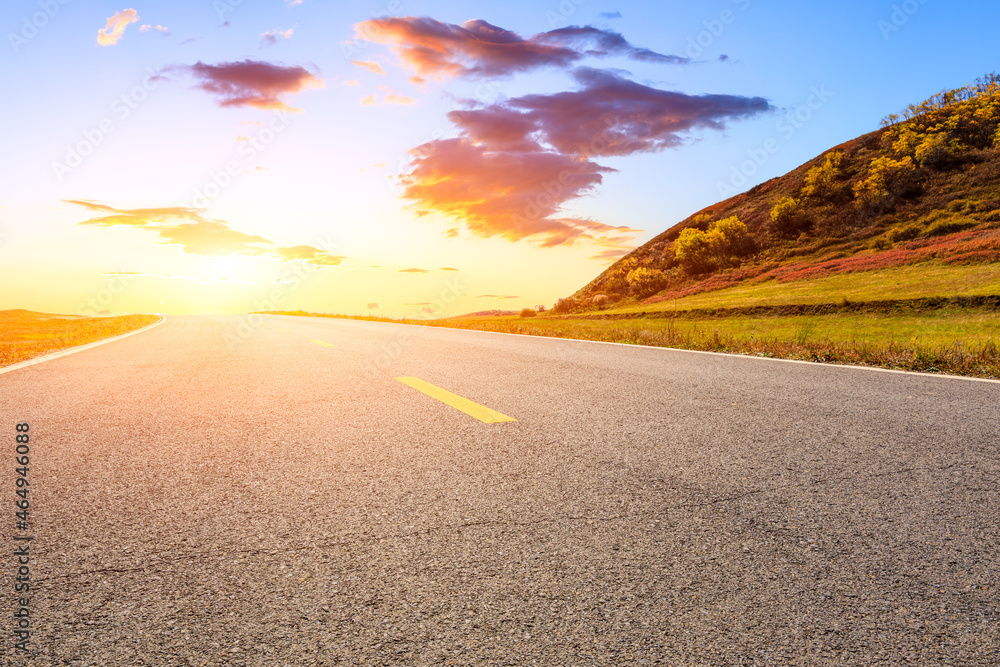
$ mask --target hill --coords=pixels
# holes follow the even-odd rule
[[[945,91],[884,120],[881,129],[836,146],[789,173],[699,211],[620,259],[585,287],[555,304],[554,313],[571,313],[602,309],[654,311],[691,295],[735,288],[753,292],[752,287],[814,280],[855,273],[859,289],[897,267],[966,267],[971,270],[1000,261],[1000,76],[989,75],[964,88]]]

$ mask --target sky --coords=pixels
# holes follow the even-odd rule
[[[837,144],[878,128],[883,116],[997,69],[999,8],[995,3],[930,0],[841,2],[535,0],[480,3],[437,1],[207,0],[164,3],[84,0],[7,1],[0,10],[0,75],[5,91],[0,191],[0,307],[75,314],[210,313],[287,310],[425,318],[548,305],[584,286],[617,258],[706,206],[785,173]]]

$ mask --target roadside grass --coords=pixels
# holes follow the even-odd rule
[[[513,316],[484,316],[426,320],[391,319],[308,313],[300,311],[275,314],[372,320],[430,326],[720,352],[758,356],[1000,379],[1000,311],[992,308],[943,308],[910,314],[890,313],[849,313],[764,316],[755,315],[703,316],[681,314],[672,318],[592,319],[581,317],[540,315],[532,318]]]
[[[6,366],[56,351],[93,342],[132,331],[156,322],[159,317],[152,315],[132,315],[113,317],[84,317],[38,313],[24,310],[0,311],[0,367]]]
[[[914,265],[854,273],[844,273],[820,278],[783,282],[771,281],[747,284],[660,301],[634,304],[600,311],[606,313],[658,312],[668,310],[686,310],[698,308],[744,307],[766,305],[834,303],[845,299],[851,301],[864,301],[963,296],[1000,295],[1000,264],[964,265],[952,265],[932,263]]]
[[[526,321],[520,318],[477,318],[411,322],[425,325],[697,350],[832,363],[872,366],[895,369],[1000,379],[1000,312],[943,311],[926,315],[904,316],[882,315],[823,315],[776,317],[752,317],[603,320],[536,318]]]

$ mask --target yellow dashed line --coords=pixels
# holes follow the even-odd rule
[[[318,339],[311,339],[311,342],[324,347],[333,347],[334,345]]]
[[[515,422],[516,419],[490,409],[415,377],[396,377],[397,380],[435,399],[440,401],[485,423]]]
[[[279,330],[287,333],[291,333],[291,331],[283,327],[275,327]]]

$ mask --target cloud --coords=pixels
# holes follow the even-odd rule
[[[620,11],[616,11],[614,12],[602,12],[598,14],[598,17],[606,20],[619,19],[623,17]]]
[[[358,38],[390,46],[403,63],[416,71],[418,81],[422,82],[426,76],[440,79],[456,77],[503,77],[544,67],[571,67],[586,57],[624,56],[642,61],[675,64],[690,63],[688,58],[657,53],[648,49],[633,46],[619,33],[588,26],[571,26],[536,35],[528,39],[480,19],[467,21],[461,25],[444,23],[428,17],[396,17],[370,20],[354,25]]]
[[[263,237],[234,230],[224,221],[204,218],[200,209],[185,207],[171,207],[120,209],[104,204],[87,200],[64,200],[70,203],[101,214],[78,223],[105,227],[124,226],[155,232],[165,244],[180,245],[185,253],[204,256],[245,255],[264,256],[283,261],[302,261],[317,266],[337,266],[345,258],[308,245],[280,247]]]
[[[634,247],[624,247],[620,248],[610,248],[599,252],[591,256],[590,259],[601,260],[615,260],[626,255],[634,249]]]
[[[585,55],[598,57],[623,56],[638,61],[668,64],[688,64],[692,62],[690,58],[668,54],[661,54],[648,49],[633,46],[619,33],[590,26],[569,26],[537,35],[531,39],[542,42],[575,48]]]
[[[279,28],[274,30],[268,31],[262,34],[261,48],[275,45],[279,38],[289,39],[293,36],[294,27],[283,31]]]
[[[143,33],[149,32],[152,28],[159,32],[165,36],[167,36],[171,33],[167,27],[160,25],[153,26],[149,24],[145,24],[140,26],[139,31]]]
[[[407,106],[415,105],[416,100],[410,97],[398,94],[394,92],[391,92],[383,98],[382,103],[385,104]]]
[[[385,86],[378,87],[387,94],[382,97],[381,105],[387,105],[411,106],[416,103],[416,99],[400,94]],[[377,94],[371,94],[361,99],[361,106],[379,106],[380,104],[377,98]]]
[[[173,66],[167,69],[182,71],[191,75],[200,81],[197,87],[214,95],[221,107],[239,107],[246,106],[262,109],[276,109],[290,111],[299,111],[285,104],[282,98],[312,88],[323,88],[324,81],[301,66],[285,66],[262,61],[247,60],[240,62],[224,62],[217,65],[205,64],[199,61],[194,65]]]
[[[203,38],[203,35],[197,35],[191,36],[186,38],[179,43],[179,45],[184,45]]]
[[[311,264],[319,266],[336,266],[341,264],[346,257],[332,255],[327,252],[309,245],[299,245],[288,247],[280,247],[275,250],[275,255],[279,257],[282,261],[303,260]]]
[[[399,272],[408,273],[428,273],[429,271],[424,269],[416,268],[409,268],[405,269],[399,270]]]
[[[505,299],[518,299],[522,297],[515,295],[501,295],[487,294],[485,295],[479,295],[474,298],[484,298]]]
[[[367,304],[367,309],[372,310],[378,309],[380,305],[376,302],[372,302]]]
[[[373,61],[350,61],[355,65],[375,74],[385,76],[385,72],[380,63]]]
[[[440,267],[439,270],[443,271],[458,272],[459,270],[460,269],[449,267]]]
[[[121,38],[127,26],[131,23],[137,22],[139,18],[135,9],[125,9],[117,12],[107,19],[105,28],[98,30],[97,44],[101,46],[116,45]]]
[[[346,81],[345,82],[344,80],[343,85],[348,86],[358,86],[359,84],[358,80],[354,79]]]
[[[190,223],[147,227],[158,232],[159,236],[169,244],[180,244],[186,253],[207,256],[231,255],[236,254],[261,255],[266,253],[265,246],[271,243],[261,236],[247,234],[230,229],[226,223],[220,221],[198,220]]]
[[[419,214],[439,213],[481,237],[498,236],[513,241],[533,236],[543,247],[572,244],[581,239],[610,248],[624,248],[638,230],[567,216],[562,205],[593,192],[613,170],[592,160],[596,156],[617,156],[660,151],[682,144],[696,128],[721,129],[730,121],[751,117],[772,109],[765,99],[726,95],[690,95],[647,87],[606,71],[582,68],[573,71],[580,89],[547,95],[529,95],[487,105],[455,110],[448,115],[460,136],[428,142],[412,150],[409,170],[400,176],[404,198],[414,201]]]

